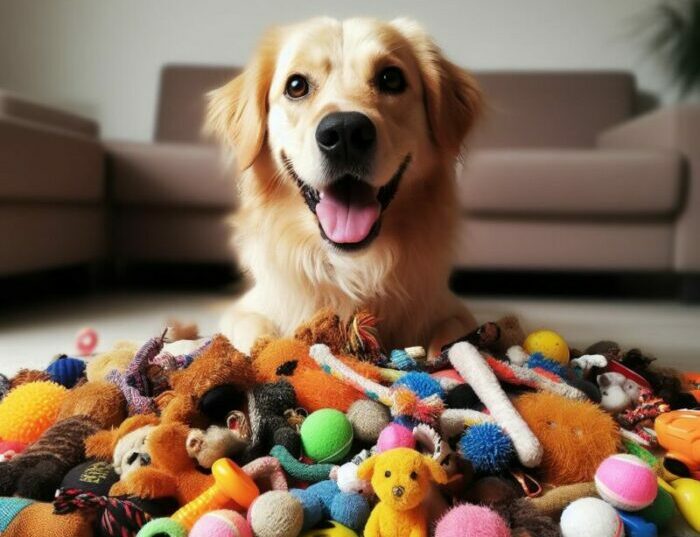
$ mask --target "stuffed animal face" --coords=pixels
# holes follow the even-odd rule
[[[598,376],[597,381],[601,391],[601,401],[600,405],[605,409],[614,414],[620,413],[627,408],[634,402],[638,400],[641,388],[637,383],[616,372],[610,372]]]
[[[428,493],[431,481],[441,484],[447,483],[447,476],[443,468],[431,458],[423,455],[413,449],[405,448],[395,448],[374,456],[363,463],[358,470],[358,478],[363,479],[370,479],[375,492],[382,502],[388,505],[396,511],[404,511],[412,509],[420,505]]]
[[[149,465],[152,460],[146,446],[148,436],[156,426],[148,425],[128,433],[118,440],[114,449],[113,460],[114,471],[123,478],[138,468]]]

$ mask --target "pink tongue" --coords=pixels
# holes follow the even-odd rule
[[[341,186],[334,186],[323,192],[323,196],[316,207],[316,213],[325,234],[332,242],[343,244],[360,242],[368,236],[373,226],[380,216],[380,207],[373,189],[367,184],[354,180],[352,182],[344,181]]]

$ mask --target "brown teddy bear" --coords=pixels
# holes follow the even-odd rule
[[[71,469],[85,460],[85,440],[91,435],[102,429],[118,425],[126,416],[126,403],[120,390],[114,385],[104,382],[88,382],[68,392],[62,403],[55,423],[43,433],[41,437],[24,451],[7,462],[0,464],[0,496],[9,496],[16,493],[22,497],[47,501],[52,499],[64,476]]]
[[[154,415],[135,415],[125,420],[118,428],[107,431],[101,431],[87,439],[86,450],[89,456],[114,463],[115,470],[119,469],[120,480],[110,488],[109,496],[134,496],[145,499],[173,497],[181,506],[195,498],[213,484],[213,477],[198,471],[196,460],[189,456],[186,445],[190,429],[186,424],[177,422],[161,423]],[[121,449],[120,442],[130,443],[131,439],[141,431],[145,432],[136,445],[129,445],[127,449]],[[131,464],[124,467],[123,460]]]
[[[167,401],[162,409],[162,421],[185,423],[192,427],[204,429],[214,423],[225,424],[226,416],[233,410],[239,410],[245,407],[245,392],[252,387],[254,380],[253,372],[249,359],[234,348],[223,335],[215,335],[211,341],[192,364],[185,369],[171,374],[169,380],[172,390],[162,399]]]

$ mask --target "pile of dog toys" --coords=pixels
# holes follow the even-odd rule
[[[238,351],[222,335],[200,338],[195,327],[176,323],[144,344],[121,342],[106,352],[94,353],[98,338],[92,330],[79,334],[79,356],[59,356],[44,370],[23,370],[10,379],[0,375],[0,530],[2,536],[275,537],[425,537],[551,537],[654,537],[680,521],[687,531],[700,531],[700,422],[698,377],[656,368],[645,354],[603,340],[582,351],[571,349],[560,335],[543,329],[527,336],[514,316],[487,323],[444,348],[439,357],[427,357],[422,348],[384,349],[378,339],[375,318],[363,311],[347,321],[323,309],[288,338],[258,340],[248,356]]]

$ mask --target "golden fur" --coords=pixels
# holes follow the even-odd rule
[[[240,171],[240,207],[234,218],[235,238],[240,261],[254,279],[254,285],[224,316],[221,329],[245,353],[260,335],[290,335],[297,325],[327,305],[346,318],[359,307],[368,307],[379,318],[382,341],[389,347],[431,343],[433,350],[473,328],[476,323],[463,304],[447,289],[453,256],[451,245],[458,219],[454,168],[464,140],[480,110],[480,94],[471,76],[445,58],[427,34],[416,23],[401,19],[387,23],[370,19],[336,20],[320,17],[300,24],[273,29],[266,34],[244,73],[210,95],[207,127],[233,150]],[[281,155],[287,155],[299,177],[316,189],[323,179],[323,163],[313,135],[322,117],[337,111],[359,111],[371,119],[377,130],[377,150],[368,182],[377,189],[387,184],[407,154],[411,159],[393,201],[382,216],[380,234],[365,248],[350,253],[323,240],[317,219],[307,206]],[[400,67],[407,81],[407,90],[399,95],[384,95],[370,87],[376,71],[387,66]],[[292,101],[283,95],[287,78],[294,73],[304,73],[313,84],[313,94],[300,101]]]

